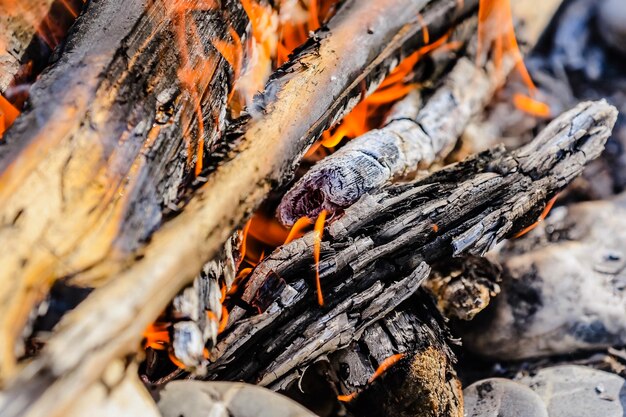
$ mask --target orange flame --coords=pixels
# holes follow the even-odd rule
[[[527,96],[520,93],[515,93],[513,98],[513,102],[516,108],[528,114],[538,117],[542,118],[546,118],[550,117],[551,113],[551,109],[548,105],[544,103]]]
[[[526,67],[515,35],[512,11],[509,0],[479,0],[479,13],[477,57],[479,64],[484,64],[487,58],[488,51],[492,52],[494,63],[497,71],[501,71],[503,57],[508,54],[515,59],[517,71],[528,89],[531,97],[526,97],[517,94],[513,101],[517,108],[530,114],[541,117],[547,117],[551,114],[549,106],[532,98],[536,95],[537,89]]]
[[[368,384],[372,383],[375,380],[387,371],[391,367],[406,356],[405,353],[398,353],[400,354],[395,354],[385,359],[378,367],[372,376],[368,380]],[[337,400],[344,402],[349,402],[355,398],[358,394],[358,392],[354,392],[347,395],[341,395],[337,396]]]
[[[143,339],[144,337],[143,346],[144,350],[149,347],[156,350],[162,350],[166,349],[170,342],[170,338],[168,330],[169,323],[156,322],[148,326],[148,327],[144,332]]]
[[[449,35],[445,35],[436,41],[421,48],[404,59],[383,81],[375,91],[356,106],[347,114],[336,128],[324,132],[322,136],[321,145],[328,148],[336,147],[344,138],[356,138],[375,128],[375,121],[384,111],[385,107],[397,101],[407,95],[417,85],[406,82],[420,58],[436,49],[447,47],[451,49],[460,46],[458,42],[447,44]],[[424,26],[423,34],[425,42],[430,40],[427,27]],[[423,23],[423,18],[419,15],[418,20]]]
[[[316,281],[317,296],[318,304],[323,307],[324,304],[324,300],[322,291],[321,286],[319,270],[320,255],[321,249],[321,242],[323,235],[324,228],[326,217],[326,210],[322,210],[317,219],[315,223],[314,230],[315,234],[314,247],[313,251],[316,273],[315,277]]]
[[[1,140],[4,133],[14,122],[19,115],[20,114],[19,110],[14,107],[4,96],[0,95],[0,138]]]
[[[522,236],[535,229],[539,224],[543,222],[550,212],[557,199],[558,193],[549,201],[536,222],[525,228],[521,231],[514,235],[514,238],[518,238]]]

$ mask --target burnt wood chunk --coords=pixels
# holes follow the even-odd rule
[[[587,163],[599,156],[616,120],[616,110],[604,101],[583,103],[557,118],[528,145],[508,153],[501,147],[476,155],[410,184],[390,186],[375,194],[365,196],[327,227],[321,246],[322,258],[319,267],[322,287],[327,303],[321,308],[317,306],[312,261],[314,238],[312,233],[279,248],[253,270],[242,296],[242,302],[252,303],[260,296],[267,299],[272,288],[280,289],[273,294],[274,302],[259,314],[246,316],[244,308],[232,312],[230,327],[215,349],[216,361],[208,366],[211,378],[243,380],[263,384],[280,384],[280,380],[320,357],[344,348],[360,338],[366,328],[413,294],[426,274],[427,265],[451,256],[482,255],[497,243],[521,230],[536,220],[549,200],[579,174]],[[275,286],[270,282],[278,279],[287,285]]]
[[[457,0],[389,0],[368,2],[347,1],[325,27],[321,29],[271,78],[264,93],[258,97],[248,122],[238,124],[207,161],[206,181],[190,195],[183,210],[165,223],[138,250],[135,246],[111,247],[111,234],[98,234],[104,225],[96,221],[92,230],[100,245],[80,244],[78,252],[66,250],[74,243],[67,236],[77,236],[64,228],[54,237],[64,236],[63,242],[48,242],[47,246],[29,245],[29,250],[37,248],[34,254],[51,263],[40,264],[29,254],[28,268],[39,266],[37,278],[54,279],[57,266],[61,274],[70,273],[76,282],[93,282],[96,277],[108,281],[62,320],[44,350],[6,387],[23,393],[0,407],[6,414],[60,415],[70,399],[76,397],[98,379],[110,360],[136,351],[143,331],[163,310],[182,287],[193,280],[206,262],[216,256],[231,233],[261,201],[269,190],[288,178],[313,140],[361,99],[363,90],[369,91],[404,57],[424,45],[418,14],[429,9],[431,36],[440,37],[477,6],[477,1],[465,1],[464,10],[459,10]],[[133,23],[133,16],[145,16],[139,2],[124,2],[123,6],[113,1],[93,2],[77,24],[76,33],[93,31],[102,25],[87,25],[89,16],[111,16],[106,39],[93,39],[82,33],[83,38],[93,40],[93,55],[112,54],[121,38],[131,42],[112,64],[95,63],[114,70],[136,64],[139,79],[149,63],[166,66],[165,72],[172,70],[174,58],[164,58],[155,52],[172,47],[171,36],[146,43],[127,34],[143,25]],[[136,88],[144,84],[122,77],[105,89],[96,89],[101,71],[76,64],[83,59],[69,49],[63,57],[79,71],[52,70],[42,79],[37,92],[55,97],[57,104],[53,109],[66,109],[67,100],[75,100],[79,111],[84,110],[96,90],[106,98],[114,98],[118,87]],[[76,145],[89,142],[91,148],[83,154],[100,162],[102,154],[93,136],[112,123],[96,118],[76,127],[74,118],[62,117],[47,130],[45,144],[50,144],[60,131],[82,129]],[[33,173],[33,188],[57,191],[57,201],[81,196],[81,201],[102,202],[99,194],[92,200],[86,192],[61,193],[57,185],[69,179],[95,181],[84,174],[70,177],[64,174],[70,167],[93,166],[71,158],[65,170],[50,170],[46,183]],[[154,127],[163,134],[181,127],[175,116],[181,112],[156,111],[173,123],[123,123],[122,133],[129,127],[140,135],[123,135],[125,145],[132,147]],[[87,97],[68,93],[65,101],[52,94],[50,83],[52,75],[80,80],[89,87]],[[21,132],[41,127],[23,116],[8,135],[9,149],[22,158],[24,144],[38,141],[20,140]],[[2,219],[30,221],[30,209],[20,215],[14,205],[3,205],[2,210],[15,210]],[[116,116],[132,116],[134,100],[116,102]],[[153,230],[118,222],[106,224],[115,230],[134,231]],[[116,144],[121,132],[109,129],[109,150],[123,151]],[[121,194],[116,191],[109,194],[115,201],[137,201],[130,191]],[[24,180],[16,179],[12,186],[4,188],[0,198],[6,198],[12,189],[26,189]],[[25,271],[18,267],[10,282],[26,285]],[[99,204],[87,214],[112,213],[112,206]],[[68,268],[68,259],[81,260],[82,269]],[[156,142],[169,149],[178,142],[164,139]],[[126,51],[138,51],[137,60],[127,60]],[[50,146],[50,156],[62,151],[63,146]],[[18,304],[26,311],[34,296]],[[145,185],[136,189],[141,194],[155,189]],[[157,94],[155,89],[141,89],[137,94]],[[166,94],[159,103],[171,103],[174,96]],[[141,223],[154,217],[142,215],[135,219]],[[114,176],[125,184],[127,171],[121,170],[124,175]],[[63,166],[68,157],[51,158]],[[143,21],[151,34],[153,19]],[[10,326],[15,335],[20,327],[17,321]],[[129,241],[114,234],[116,244]],[[156,20],[168,14],[155,10]],[[15,237],[15,241],[26,246],[28,241]],[[25,169],[39,161],[28,159]],[[124,19],[118,19],[120,9],[125,10]],[[78,218],[80,210],[67,216]],[[145,178],[153,179],[154,175],[147,172]],[[164,175],[174,181],[177,175]],[[81,225],[94,223],[82,220]],[[88,252],[89,259],[80,256]],[[162,6],[157,2],[150,7]]]

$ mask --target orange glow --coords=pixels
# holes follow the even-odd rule
[[[392,366],[405,357],[405,353],[400,353],[391,356],[385,359],[378,367],[372,376],[368,379],[368,383],[372,383],[376,379],[386,372]],[[347,395],[341,395],[337,396],[337,400],[344,402],[349,402],[353,400],[358,394],[358,392],[354,392]]]
[[[279,30],[279,38],[276,61],[276,66],[279,66],[288,60],[288,56],[296,48],[304,43],[309,38],[309,32],[317,30],[323,22],[327,20],[336,4],[338,0],[309,0],[307,10],[307,19],[303,21],[289,21],[281,22]]]
[[[537,89],[525,65],[523,59],[515,34],[512,13],[510,4],[510,0],[479,0],[479,15],[477,56],[480,65],[486,61],[488,52],[492,52],[497,72],[501,70],[503,56],[506,54],[512,56],[515,60],[517,70],[528,89],[531,96],[535,96]],[[549,109],[546,104],[541,103],[545,107],[541,110]]]
[[[553,206],[557,199],[558,195],[556,195],[549,201],[536,222],[514,235],[514,238],[518,238],[526,234],[534,229],[542,222],[543,222],[550,212]]]
[[[547,104],[543,103],[525,95],[519,93],[515,93],[513,98],[513,102],[516,108],[530,115],[543,118],[548,118],[551,114],[550,108]]]
[[[439,230],[439,226],[437,224],[433,224],[432,227],[433,230],[436,234]]]
[[[323,293],[322,292],[320,279],[319,268],[321,245],[326,217],[326,210],[322,210],[317,219],[315,223],[314,230],[315,234],[314,243],[314,247],[313,251],[316,273],[316,279],[317,299],[320,306],[324,305]]]
[[[327,148],[332,148],[336,146],[345,138],[354,138],[360,136],[377,127],[374,122],[385,111],[386,107],[407,95],[416,85],[407,81],[420,58],[436,49],[443,48],[452,49],[461,46],[459,42],[446,43],[450,35],[445,35],[436,41],[421,48],[406,58],[388,75],[374,92],[354,107],[342,120],[338,126],[323,133],[321,141],[321,145]],[[424,40],[430,40],[427,29],[420,14],[419,19],[424,27]]]
[[[19,116],[20,112],[7,100],[0,94],[0,139],[1,139],[5,131],[14,123],[15,119]]]
[[[165,350],[170,341],[169,333],[167,329],[169,325],[166,323],[156,322],[153,324],[149,325],[145,331],[143,336],[144,340],[143,345],[144,349],[149,347],[156,350]]]
[[[226,306],[222,306],[222,315],[219,324],[218,330],[218,334],[222,333],[225,330],[228,323],[229,314],[228,310]]]
[[[304,216],[295,222],[283,244],[287,244],[296,239],[303,236],[305,229],[313,223],[308,217]]]

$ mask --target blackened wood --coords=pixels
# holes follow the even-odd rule
[[[55,279],[65,277],[80,285],[94,286],[110,278],[116,271],[105,259],[133,261],[135,251],[161,223],[163,209],[176,201],[179,190],[193,166],[188,163],[188,153],[196,151],[198,130],[192,90],[199,94],[208,147],[223,128],[226,102],[232,83],[232,69],[210,43],[228,33],[229,24],[242,36],[249,20],[237,0],[224,1],[220,9],[202,9],[186,16],[188,26],[192,20],[201,34],[199,42],[189,41],[188,65],[198,71],[204,70],[196,85],[184,87],[179,78],[181,56],[176,39],[175,16],[168,1],[107,0],[90,2],[84,14],[79,17],[59,59],[31,88],[29,107],[6,134],[0,147],[0,238],[12,250],[0,252],[0,296],[3,300],[0,306],[0,375],[7,376],[13,370],[15,357],[22,350],[16,341],[33,305],[43,298]],[[186,7],[195,8],[202,1],[189,1]]]
[[[503,85],[508,74],[516,64],[512,56],[506,57],[501,68],[496,69],[491,61],[484,67],[477,67],[471,55],[460,58],[435,91],[417,89],[395,105],[382,128],[374,130],[352,140],[338,151],[314,165],[284,196],[277,210],[278,220],[289,226],[303,216],[315,218],[323,209],[332,214],[351,205],[363,195],[379,188],[394,179],[405,178],[421,170],[428,169],[433,163],[443,160],[455,146],[459,138],[471,120],[483,111],[495,92]],[[451,40],[462,41],[468,34],[461,32]]]
[[[446,257],[468,254],[482,255],[498,242],[534,222],[550,198],[582,172],[585,164],[599,156],[615,122],[616,110],[603,101],[583,103],[556,119],[528,145],[510,153],[498,148],[475,156],[412,184],[390,187],[379,193],[365,196],[328,227],[326,236],[322,243],[322,259],[320,263],[321,286],[328,304],[321,308],[316,305],[311,263],[314,237],[310,234],[278,249],[255,268],[242,297],[252,311],[262,311],[245,319],[246,309],[235,307],[231,313],[232,326],[215,350],[216,361],[209,368],[214,378],[241,379],[269,385],[321,355],[344,347],[359,335],[361,316],[380,296],[371,297],[402,285],[426,262],[431,263]]]
[[[423,45],[418,15],[428,1],[387,0],[374,2],[348,1],[323,29],[281,69],[269,83],[249,124],[244,126],[245,134],[232,142],[233,151],[226,160],[212,166],[206,183],[196,191],[183,211],[153,234],[149,243],[133,258],[124,257],[121,262],[111,255],[98,266],[117,276],[105,286],[97,289],[80,305],[63,319],[45,349],[10,385],[11,403],[1,402],[0,407],[8,415],[59,415],[67,400],[78,395],[99,377],[110,360],[136,351],[144,329],[155,319],[181,288],[195,277],[205,262],[216,255],[229,235],[264,197],[267,191],[289,175],[314,139],[360,99],[362,88],[376,85],[401,57]],[[459,18],[456,0],[439,0],[431,6],[432,21],[428,22],[432,37],[442,36]],[[476,1],[465,1],[466,10],[475,10]]]

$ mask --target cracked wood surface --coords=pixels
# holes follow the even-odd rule
[[[587,163],[599,156],[616,120],[616,109],[603,101],[582,103],[556,119],[529,144],[508,154],[501,147],[477,155],[411,184],[391,186],[374,195],[366,195],[329,226],[321,244],[322,258],[320,265],[321,286],[329,303],[320,309],[316,304],[311,261],[314,241],[312,233],[279,248],[256,267],[249,279],[242,297],[249,310],[235,305],[230,316],[229,329],[216,348],[214,363],[209,366],[212,378],[245,380],[266,384],[274,383],[292,371],[309,363],[321,355],[330,353],[349,344],[363,329],[364,316],[370,305],[378,305],[388,298],[381,294],[392,292],[396,307],[404,298],[399,288],[412,292],[404,283],[413,280],[409,285],[415,285],[421,281],[413,276],[425,265],[449,256],[482,255],[500,241],[512,235],[535,221],[549,200],[579,174]],[[247,310],[261,312],[246,318]]]
[[[68,278],[78,284],[93,286],[109,279],[118,269],[121,261],[133,261],[132,253],[160,225],[163,208],[176,200],[179,188],[191,168],[187,163],[185,137],[195,139],[197,126],[190,108],[190,91],[178,82],[178,67],[170,63],[179,61],[171,15],[162,1],[109,0],[90,3],[75,25],[58,61],[46,71],[30,89],[30,106],[6,133],[0,146],[0,240],[12,250],[0,252],[0,341],[0,377],[5,380],[15,369],[15,357],[22,353],[18,339],[32,306],[44,297],[55,279]],[[221,16],[229,14],[229,21],[241,33],[249,21],[237,0],[227,0],[220,11],[202,11],[189,16],[203,28],[202,43],[189,47],[189,62],[199,66],[208,49],[212,69],[197,87],[201,93],[207,145],[211,143],[222,128],[227,95],[231,86],[231,68],[211,46],[211,40],[225,32],[227,27]]]
[[[363,195],[379,188],[395,179],[405,178],[442,160],[453,150],[459,138],[472,119],[482,112],[497,90],[502,87],[509,73],[515,67],[515,60],[510,56],[503,60],[501,68],[496,69],[490,60],[485,67],[476,67],[472,54],[460,58],[435,91],[416,89],[393,107],[382,128],[373,130],[350,141],[336,152],[314,165],[284,196],[277,210],[277,215],[282,224],[291,225],[303,216],[314,218],[323,210],[333,213],[351,205]]]
[[[104,286],[97,289],[61,322],[45,349],[10,382],[0,403],[0,409],[10,415],[59,415],[67,404],[67,399],[77,396],[99,377],[110,360],[136,351],[143,331],[160,313],[182,287],[193,279],[206,261],[216,255],[231,232],[263,198],[269,189],[290,174],[314,139],[360,99],[363,85],[373,88],[400,59],[421,46],[421,30],[417,15],[429,2],[425,0],[386,0],[378,2],[348,1],[323,29],[294,55],[293,61],[284,65],[270,81],[256,108],[257,114],[243,128],[245,133],[232,143],[232,149],[227,158],[211,168],[207,180],[191,197],[184,210],[154,233],[148,245],[137,253],[119,273],[121,263],[110,256],[98,266],[117,276]],[[431,36],[442,36],[459,16],[455,0],[440,0],[432,4]],[[466,10],[474,10],[477,3],[465,1]],[[354,51],[355,43],[363,47]],[[10,413],[7,401],[11,401]]]

